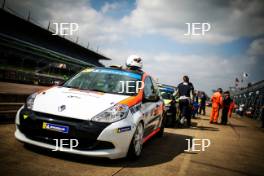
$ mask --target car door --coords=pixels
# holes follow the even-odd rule
[[[150,100],[147,98],[157,95],[158,92],[155,92],[155,90],[151,79],[149,76],[145,78],[144,85],[143,101],[141,110],[143,114],[145,131],[144,133],[144,137],[149,135],[152,131],[156,129],[159,121],[159,119],[157,111],[159,107],[159,102],[158,98],[155,102],[155,100]]]
[[[156,82],[151,78],[153,86],[153,90],[155,95],[156,96],[158,97],[156,101],[154,102],[155,104],[153,116],[153,119],[155,119],[155,125],[154,129],[158,128],[159,127],[162,120],[162,118],[164,107],[164,103],[162,99],[160,98],[160,94],[158,86]]]

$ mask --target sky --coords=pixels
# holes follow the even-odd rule
[[[264,0],[258,0],[147,0],[107,0],[109,1],[98,0],[6,0],[6,7],[10,8],[18,12],[22,16],[26,17],[29,10],[32,19],[45,26],[50,22],[55,22],[60,23],[64,22],[73,23],[78,23],[80,29],[71,37],[74,41],[78,36],[78,42],[82,45],[87,46],[89,42],[89,48],[93,50],[97,50],[102,54],[112,59],[111,61],[103,62],[103,64],[108,65],[117,64],[124,65],[128,55],[135,54],[143,57],[143,70],[150,74],[161,83],[177,86],[182,80],[182,75],[188,75],[195,88],[199,90],[203,90],[210,95],[213,89],[220,87],[227,89],[235,84],[236,76],[240,79],[243,72],[247,72],[249,76],[245,79],[244,84],[250,82],[256,82],[264,79]],[[212,28],[203,35],[196,36],[192,35],[184,35],[188,29],[186,23],[209,23]],[[202,32],[197,29],[196,32]]]

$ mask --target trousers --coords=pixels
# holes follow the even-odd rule
[[[215,124],[218,120],[219,112],[219,107],[212,107],[212,109],[210,117],[210,122],[215,122]]]
[[[191,116],[190,103],[188,99],[180,99],[179,102],[179,106],[181,114],[181,117],[185,117],[187,120],[187,125],[190,126],[191,126]]]

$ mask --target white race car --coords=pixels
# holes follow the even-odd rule
[[[19,109],[16,116],[16,125],[15,138],[22,142],[54,150],[58,148],[58,140],[74,139],[78,141],[78,145],[71,148],[70,144],[60,146],[61,151],[88,156],[103,157],[114,159],[128,156],[132,158],[138,158],[141,154],[143,143],[156,134],[162,137],[164,129],[164,122],[163,118],[164,106],[163,101],[160,99],[158,87],[151,77],[144,72],[124,70],[115,68],[88,68],[79,73],[65,83],[61,86],[56,86],[29,96],[24,106]]]

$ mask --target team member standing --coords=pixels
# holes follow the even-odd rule
[[[222,105],[222,89],[220,88],[218,88],[216,92],[215,92],[211,98],[212,104],[212,110],[210,118],[210,123],[217,123],[219,114],[219,111]]]
[[[191,101],[193,101],[193,97],[194,89],[193,85],[190,81],[189,83],[189,77],[187,76],[183,76],[183,82],[178,85],[178,88],[177,93],[179,96],[179,106],[181,114],[181,122],[183,123],[185,118],[187,119],[187,123],[188,127],[191,127],[191,111],[190,104],[191,106]]]
[[[228,115],[230,108],[231,105],[233,101],[230,97],[230,95],[229,91],[225,91],[227,92],[224,92],[223,107],[222,111],[221,124],[222,124],[226,125],[228,120]]]
[[[202,114],[202,111],[204,116],[206,114],[205,110],[206,106],[206,96],[204,92],[202,92],[201,95],[200,99],[200,103],[199,114]]]

